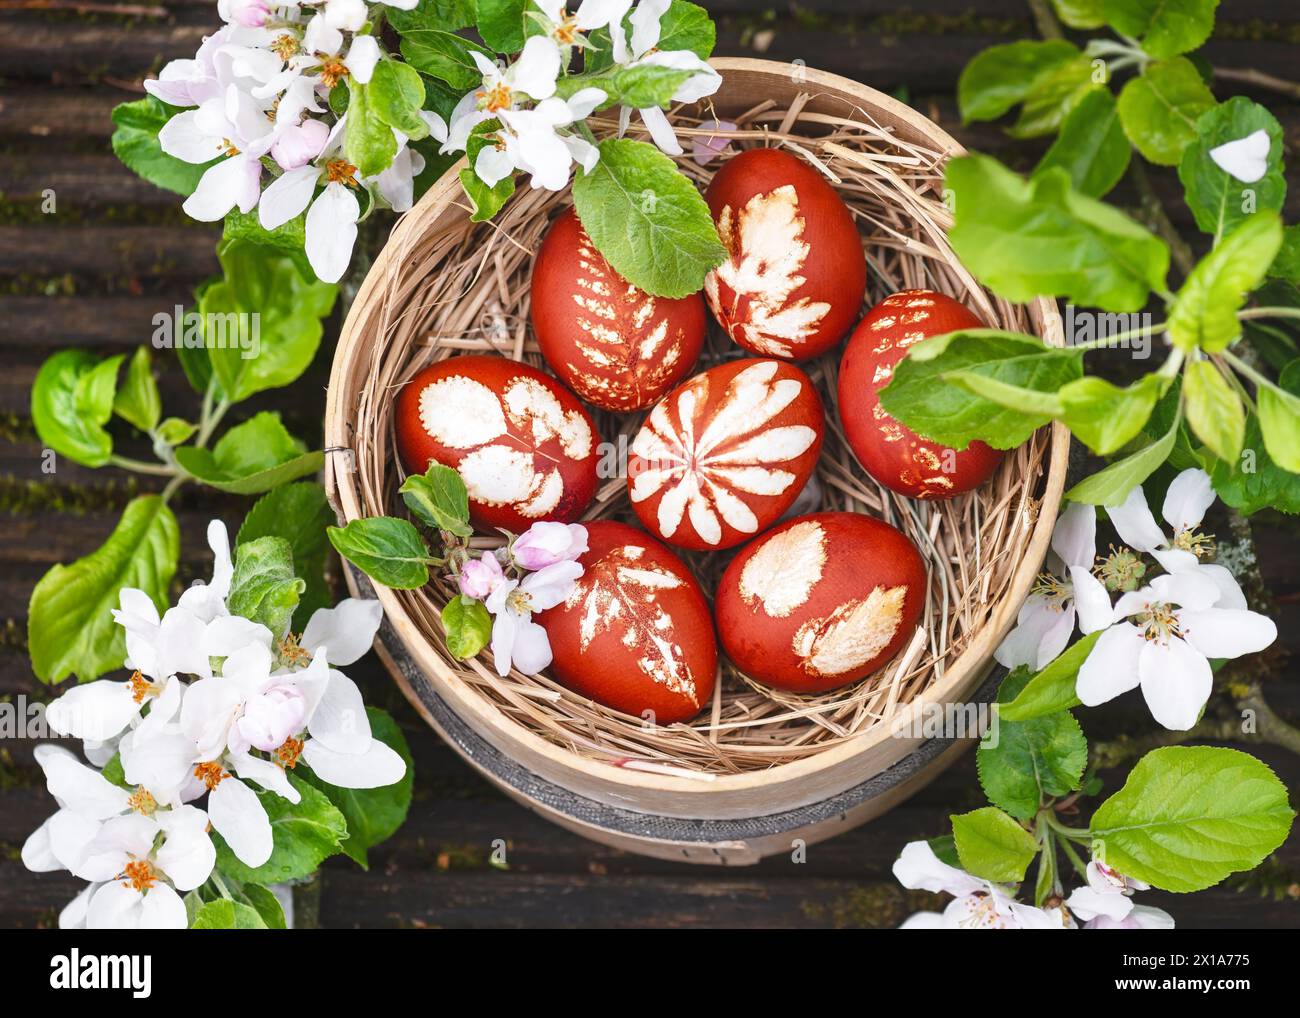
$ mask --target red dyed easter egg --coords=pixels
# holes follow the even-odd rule
[[[542,353],[552,370],[586,402],[609,411],[630,412],[650,406],[685,376],[697,360],[705,337],[706,314],[702,297],[697,293],[681,299],[658,298],[642,291],[617,274],[593,244],[571,208],[553,222],[534,262],[531,289],[531,319]]]
[[[861,679],[888,661],[913,635],[922,614],[926,590],[926,566],[910,540],[898,530],[872,517],[845,511],[798,516],[769,531],[745,547],[731,563],[720,581],[715,604],[717,625],[725,651],[739,669],[754,680],[797,693],[818,693]]]
[[[839,370],[838,403],[846,438],[861,464],[878,482],[895,491],[917,499],[940,500],[970,491],[985,482],[1001,463],[1004,453],[976,440],[960,452],[923,438],[889,416],[880,405],[878,391],[890,382],[895,365],[904,357],[909,346],[927,337],[961,329],[984,328],[984,323],[960,302],[931,290],[905,290],[881,300],[859,323],[845,349]]]
[[[860,313],[866,285],[866,263],[862,242],[847,206],[821,174],[799,158],[779,149],[757,149],[745,151],[724,164],[712,181],[705,195],[729,257],[706,278],[705,291],[711,310],[724,329],[739,345],[757,355],[799,360],[819,355],[834,346],[847,332]]]
[[[579,560],[585,570],[567,601],[535,616],[548,634],[554,658],[550,671],[563,685],[608,707],[643,718],[648,710],[658,725],[688,720],[711,701],[716,676],[717,650],[710,610],[700,587],[681,560],[671,550],[638,529],[612,521],[587,522],[588,550]]]
[[[479,527],[522,531],[538,520],[574,521],[586,509],[595,492],[598,436],[586,409],[567,389],[537,369],[502,357],[474,355],[449,358],[423,370],[405,385],[398,397],[396,419],[397,449],[408,473],[423,473],[432,461],[457,469],[468,489],[472,519]]]
[[[775,360],[746,358],[721,364],[688,380],[657,404],[632,442],[628,462],[629,492],[632,505],[647,530],[669,543],[695,551],[732,547],[771,525],[791,506],[814,470],[824,434],[824,412],[809,376],[793,365]]]

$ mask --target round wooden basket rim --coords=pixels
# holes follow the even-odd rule
[[[376,593],[398,638],[436,683],[446,702],[463,718],[472,715],[479,723],[508,732],[511,738],[563,768],[581,772],[600,782],[625,785],[629,792],[645,788],[691,796],[762,788],[778,777],[784,781],[796,780],[840,764],[894,736],[888,723],[878,725],[814,755],[739,774],[710,775],[706,780],[630,770],[581,756],[539,736],[507,716],[480,695],[463,695],[468,687],[437,655],[425,653],[429,638],[414,625],[391,590],[375,584]],[[1069,431],[1058,423],[1051,425],[1046,484],[1031,541],[1004,597],[987,623],[936,682],[912,700],[916,712],[946,701],[949,694],[963,687],[974,688],[974,671],[988,668],[993,650],[1006,634],[1045,558],[1065,482],[1069,449]],[[389,278],[389,262],[403,250],[401,231],[417,228],[416,209],[439,203],[459,187],[458,173],[467,164],[463,158],[432,185],[413,210],[400,218],[356,294],[342,328],[334,356],[327,394],[324,446],[331,451],[351,450],[348,416],[352,409],[343,393],[343,379],[358,348],[354,340],[367,318],[384,306],[370,298]],[[801,66],[801,84],[811,93],[819,87],[863,95],[885,112],[922,130],[930,141],[944,146],[950,156],[963,154],[966,149],[933,122],[897,99],[843,76]],[[361,506],[353,471],[337,469],[333,455],[326,457],[326,488],[341,523],[359,518]],[[722,74],[745,71],[789,76],[791,64],[751,58],[714,58],[709,63]],[[1061,336],[1059,311],[1053,301],[1041,298],[1033,303],[1041,315],[1043,333]]]

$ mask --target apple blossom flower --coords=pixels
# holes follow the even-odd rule
[[[560,562],[575,560],[588,550],[588,534],[586,528],[579,524],[567,524],[543,521],[532,524],[528,531],[518,537],[511,546],[510,553],[515,564],[526,570],[538,570]]]
[[[1212,689],[1212,673],[1208,658],[1231,659],[1264,649],[1276,639],[1277,627],[1268,617],[1237,607],[1221,607],[1225,594],[1210,577],[1199,571],[1172,573],[1156,577],[1147,587],[1121,596],[1114,607],[1114,623],[1103,632],[1079,671],[1075,690],[1082,703],[1093,707],[1139,686],[1154,719],[1170,730],[1187,730],[1197,722]]]
[[[892,868],[894,875],[905,888],[952,894],[954,898],[942,912],[919,912],[904,921],[901,929],[1069,929],[1075,926],[1068,910],[1063,907],[1040,908],[1016,902],[1008,888],[973,876],[940,860],[927,841],[914,841],[905,846]]]
[[[1173,928],[1175,920],[1161,909],[1135,905],[1132,899],[1133,892],[1149,889],[1149,885],[1142,881],[1124,876],[1094,858],[1086,867],[1086,885],[1073,891],[1065,903],[1076,917],[1084,921],[1086,929],[1153,928]],[[1131,926],[1127,923],[1140,908],[1140,917]]]
[[[1183,471],[1170,483],[1162,508],[1162,514],[1173,530],[1173,539],[1168,538],[1155,520],[1149,508],[1141,485],[1134,486],[1120,504],[1105,507],[1111,523],[1123,541],[1132,548],[1150,554],[1169,572],[1187,571],[1196,567],[1200,558],[1209,550],[1210,540],[1198,531],[1205,513],[1216,499],[1209,476],[1202,469],[1190,468]]]
[[[223,20],[251,28],[261,28],[270,17],[270,4],[265,0],[218,0],[218,14]]]
[[[721,76],[705,61],[689,50],[662,51],[657,48],[661,35],[661,19],[671,6],[671,0],[641,0],[629,17],[632,27],[630,47],[621,15],[609,21],[614,63],[629,67],[642,66],[659,66],[675,70],[694,72],[672,96],[672,101],[690,103],[714,94],[721,85]],[[655,106],[638,110],[652,139],[661,150],[670,155],[682,155],[683,150],[663,110]],[[625,133],[630,123],[632,108],[623,107],[620,117],[620,134]]]
[[[493,592],[505,579],[501,565],[494,552],[488,551],[476,559],[470,559],[463,564],[457,577],[458,586],[462,595],[478,600],[483,600],[490,596]]]
[[[227,83],[222,81],[214,56],[232,37],[232,28],[225,26],[203,41],[193,58],[175,59],[164,65],[156,79],[147,79],[142,83],[147,93],[172,106],[184,108],[198,106],[207,100],[221,96]]]
[[[1010,670],[1023,665],[1036,671],[1041,670],[1064,650],[1074,630],[1077,617],[1080,630],[1086,634],[1105,628],[1112,620],[1111,600],[1103,585],[1090,571],[1095,559],[1096,516],[1094,506],[1072,503],[1059,517],[1053,532],[1050,570],[1042,574],[1020,610],[1016,625],[995,651],[995,659]]]
[[[498,585],[484,603],[494,617],[491,644],[497,673],[503,678],[509,675],[512,666],[525,674],[536,674],[548,666],[553,657],[545,629],[532,620],[533,613],[543,611],[564,601],[574,589],[576,581],[583,573],[583,567],[576,562],[562,561],[527,575],[521,580],[508,580]]]

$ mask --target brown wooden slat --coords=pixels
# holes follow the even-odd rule
[[[41,222],[27,226],[0,226],[0,275],[74,274],[87,276],[166,278],[176,278],[188,286],[220,271],[214,248],[220,236],[218,228],[123,226],[73,226],[53,228]]]

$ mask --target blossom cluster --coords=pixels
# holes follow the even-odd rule
[[[273,827],[256,787],[296,804],[302,797],[287,775],[301,760],[325,783],[360,790],[394,784],[406,773],[402,756],[373,736],[359,689],[338,667],[353,663],[370,648],[382,616],[378,601],[351,600],[314,612],[299,637],[231,613],[228,605],[234,572],[226,528],[213,520],[207,533],[216,560],[211,582],[192,585],[162,616],[144,591],[123,588],[114,618],[125,633],[127,681],[100,680],[73,688],[47,707],[46,718],[54,732],[82,739],[88,766],[66,747],[42,744],[34,753],[59,808],[23,845],[22,862],[32,871],[67,870],[90,883],[60,915],[60,926],[96,928],[186,928],[188,915],[180,894],[200,887],[213,875],[218,853],[210,833],[215,830],[242,864],[256,868],[273,855]]]
[[[1188,730],[1197,722],[1212,690],[1211,659],[1232,659],[1265,649],[1277,638],[1275,622],[1249,609],[1239,584],[1223,565],[1202,561],[1212,542],[1199,528],[1215,497],[1208,474],[1195,468],[1183,471],[1170,484],[1161,512],[1172,533],[1167,535],[1154,518],[1140,485],[1133,488],[1121,503],[1105,507],[1111,524],[1127,547],[1116,549],[1096,565],[1096,510],[1092,505],[1072,504],[1060,516],[1053,535],[1049,567],[1019,612],[1018,623],[995,653],[998,662],[1009,668],[1043,669],[1065,649],[1077,624],[1083,634],[1102,633],[1078,672],[1076,692],[1081,703],[1093,707],[1139,687],[1154,719],[1169,730]],[[1147,574],[1142,555],[1148,555],[1165,571],[1139,586]],[[1111,591],[1120,595],[1112,604]]]
[[[498,551],[488,551],[463,563],[456,578],[462,596],[482,602],[493,618],[491,644],[496,670],[504,679],[513,667],[526,674],[540,673],[551,663],[552,654],[545,628],[532,620],[533,614],[559,605],[568,598],[585,569],[575,560],[588,550],[588,534],[585,526],[541,521]]]
[[[342,86],[369,86],[385,62],[396,61],[376,33],[386,7],[414,10],[418,0],[390,0],[386,4],[348,0],[221,0],[217,10],[226,24],[204,40],[193,58],[170,61],[144,88],[159,100],[180,109],[159,131],[159,145],[167,155],[207,168],[183,207],[196,220],[215,222],[236,211],[256,214],[262,228],[274,231],[304,213],[305,255],[321,281],[337,282],[350,262],[359,223],[376,207],[409,211],[425,160],[411,142],[431,136],[444,154],[465,152],[477,130],[473,167],[478,178],[490,188],[518,171],[530,174],[532,185],[558,191],[568,184],[575,163],[591,171],[600,156],[584,120],[611,98],[599,87],[560,88],[577,51],[591,48],[587,33],[603,29],[614,68],[640,70],[659,68],[688,73],[671,99],[689,103],[714,93],[721,77],[692,51],[658,49],[666,0],[586,0],[570,15],[563,0],[534,0],[527,13],[534,30],[513,63],[491,59],[477,48],[468,50],[482,81],[464,94],[448,120],[428,109],[410,110],[402,131],[355,102],[340,115],[334,94]],[[621,110],[622,129],[638,111],[653,139],[665,152],[683,152],[662,109]],[[349,137],[354,134],[371,144],[375,132],[393,134],[393,145],[377,144],[381,164],[364,169]],[[366,117],[366,131],[349,131],[348,120]]]

